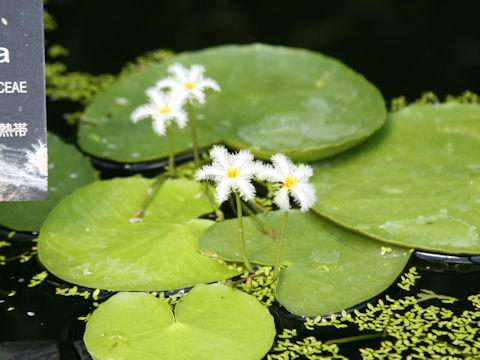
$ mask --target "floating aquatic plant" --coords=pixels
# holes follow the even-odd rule
[[[221,85],[222,91],[210,94],[206,105],[192,104],[197,122],[198,145],[205,148],[217,143],[223,143],[231,148],[248,148],[257,158],[268,159],[277,152],[282,152],[295,161],[311,161],[337,153],[361,142],[377,130],[383,123],[386,115],[384,102],[378,90],[353,71],[337,61],[319,54],[303,50],[257,44],[245,46],[225,46],[181,54],[143,69],[119,80],[107,90],[99,94],[87,108],[79,125],[79,145],[87,152],[97,157],[123,162],[139,162],[168,157],[168,138],[159,138],[144,124],[132,125],[129,114],[137,107],[145,103],[144,91],[164,77],[172,63],[180,63],[187,68],[199,63],[207,68],[209,77],[213,78]],[[186,129],[173,129],[176,153],[184,153],[192,150],[192,141]],[[117,101],[126,98],[128,103]],[[140,135],[143,141],[137,141]]]
[[[219,284],[196,286],[175,304],[175,314],[167,303],[147,293],[120,293],[113,296],[101,305],[93,313],[87,323],[84,338],[87,349],[95,359],[181,359],[202,359],[256,360],[263,357],[271,347],[276,333],[273,318],[265,307],[253,297],[235,289]]]
[[[142,119],[151,117],[153,120],[152,125],[155,133],[161,136],[167,134],[169,141],[169,170],[170,176],[175,176],[175,164],[174,157],[175,153],[173,139],[171,131],[171,125],[172,121],[176,122],[179,128],[183,128],[186,126],[188,119],[187,115],[183,108],[186,98],[182,92],[178,91],[161,92],[153,88],[148,88],[146,93],[150,101],[148,104],[142,105],[134,110],[131,115],[131,120],[135,123]]]
[[[281,267],[275,292],[277,300],[289,311],[297,315],[310,316],[329,314],[361,303],[377,295],[388,288],[402,272],[410,256],[410,250],[393,246],[390,252],[383,251],[381,243],[344,229],[324,219],[312,212],[302,213],[297,210],[290,210],[280,260]],[[213,225],[202,234],[198,243],[200,251],[208,255],[230,261],[243,261],[235,230],[238,225],[236,219],[229,219]],[[251,217],[245,217],[243,225],[246,251],[252,264],[274,265],[277,245],[275,239],[263,233]],[[258,216],[263,222],[275,229],[280,228],[283,216],[282,212],[277,211],[269,214]]]
[[[192,65],[190,69],[185,68],[179,63],[173,63],[167,70],[172,76],[158,81],[155,85],[154,88],[158,90],[162,90],[166,88],[173,92],[179,92],[183,93],[187,100],[189,117],[192,131],[192,137],[194,160],[197,167],[200,167],[200,159],[198,150],[198,146],[195,117],[192,113],[192,104],[195,100],[201,104],[205,104],[205,95],[204,90],[208,89],[212,89],[216,91],[220,91],[220,87],[216,81],[212,79],[203,77],[205,69],[202,65],[196,64]]]
[[[280,234],[277,244],[276,254],[274,268],[274,279],[278,278],[282,246],[285,234],[285,229],[290,208],[290,199],[289,195],[292,196],[297,205],[300,207],[300,211],[304,212],[310,209],[315,202],[315,190],[312,185],[308,183],[308,179],[313,175],[313,171],[311,167],[303,164],[296,166],[284,154],[275,154],[271,159],[273,166],[267,165],[260,167],[256,177],[281,185],[274,196],[274,202],[283,212],[283,217]]]
[[[40,262],[52,273],[65,281],[85,287],[128,291],[139,290],[148,291],[178,289],[202,283],[225,279],[238,274],[197,252],[197,239],[203,231],[215,223],[210,220],[197,218],[212,211],[210,203],[205,197],[198,182],[184,179],[165,180],[153,195],[153,199],[142,222],[133,223],[128,220],[132,210],[138,204],[153,181],[137,177],[131,177],[99,181],[81,189],[65,199],[48,216],[42,227],[38,241]]]
[[[253,155],[247,150],[242,150],[237,153],[230,154],[224,146],[213,146],[209,153],[213,164],[204,166],[197,171],[196,176],[196,180],[211,180],[215,181],[216,191],[216,201],[221,204],[228,199],[231,192],[233,192],[236,200],[237,210],[239,243],[243,261],[248,270],[252,272],[253,268],[248,259],[245,247],[243,228],[243,219],[241,198],[246,201],[252,200],[255,196],[256,190],[251,182],[253,178],[258,172],[259,166],[254,160]]]
[[[299,340],[296,329],[285,329],[277,337],[276,343],[267,357],[268,360],[286,360],[304,358],[311,360],[332,359],[350,359],[346,355],[352,352],[352,347],[346,348],[350,343],[377,339],[378,346],[361,347],[356,355],[366,360],[385,359],[393,360],[406,359],[445,359],[456,360],[467,359],[472,360],[477,358],[480,351],[480,313],[479,308],[480,294],[470,295],[467,299],[473,309],[456,312],[446,306],[458,300],[450,296],[438,294],[430,290],[422,289],[414,295],[408,295],[398,299],[393,299],[388,296],[378,300],[376,304],[369,304],[364,311],[355,311],[353,315],[343,311],[336,316],[308,318],[304,325],[309,331],[319,327],[342,329],[353,326],[360,331],[359,335],[333,339],[317,339],[314,335]],[[397,285],[402,288],[413,285],[420,278],[416,269],[412,266]],[[445,304],[441,306],[433,305],[435,301]]]
[[[386,125],[377,133],[363,144],[330,160],[317,163],[312,181],[316,187],[318,199],[312,209],[347,228],[389,243],[437,252],[453,254],[476,254],[480,253],[478,204],[480,200],[478,186],[480,163],[477,153],[480,124],[480,106],[476,104],[450,102],[442,104],[415,104],[389,114]],[[436,101],[430,93],[424,98]]]

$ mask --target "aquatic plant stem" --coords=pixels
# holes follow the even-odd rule
[[[216,216],[216,221],[220,222],[224,220],[225,218],[223,213],[220,208],[218,204],[215,200],[213,195],[210,191],[211,184],[207,183],[203,183],[202,190],[202,191],[205,195],[210,203],[214,209]]]
[[[142,219],[145,213],[146,208],[147,208],[154,196],[156,192],[158,186],[161,182],[166,176],[165,172],[156,177],[154,181],[152,183],[147,190],[146,194],[142,203],[138,209],[136,211],[129,221],[132,223],[140,222]]]
[[[229,200],[229,204],[230,208],[235,216],[239,216],[238,215],[236,208],[236,202],[233,201],[232,197],[230,197]]]
[[[267,208],[263,206],[252,200],[247,203],[253,208],[259,212],[263,214],[267,214],[270,213],[270,210]]]
[[[174,155],[175,157],[174,148],[173,137],[171,127],[171,125],[167,125],[167,134],[169,141],[169,175],[172,177],[176,176],[175,175],[175,160]]]
[[[250,209],[248,205],[244,203],[242,203],[243,209],[248,214],[251,219],[255,221],[260,228],[263,233],[273,238],[274,239],[278,239],[279,237],[278,233],[276,231],[259,219],[256,213]]]
[[[280,236],[278,240],[275,259],[274,270],[273,278],[276,280],[278,279],[280,262],[281,248],[282,250],[283,241],[285,234],[285,230],[288,217],[288,211],[285,211],[283,217],[280,234]]]
[[[241,255],[244,263],[249,272],[253,272],[253,268],[249,261],[247,257],[245,246],[243,228],[242,210],[242,206],[240,198],[237,192],[235,190],[234,193],[236,198],[237,210],[238,227],[238,231],[240,248]]]
[[[194,160],[195,164],[199,169],[200,165],[200,159],[199,155],[197,138],[196,127],[195,117],[193,115],[193,111],[191,102],[188,102],[187,109],[188,107],[188,117],[190,120],[191,127],[192,131],[192,140],[193,148]]]
[[[382,337],[384,333],[377,333],[373,334],[368,334],[355,336],[342,338],[335,339],[329,340],[325,342],[326,345],[335,344],[347,343],[352,342],[365,340]]]
[[[167,125],[167,134],[169,141],[169,170],[167,174],[160,174],[150,186],[147,190],[147,192],[142,203],[131,218],[128,220],[132,223],[136,223],[141,221],[145,213],[147,207],[151,201],[154,195],[156,189],[158,185],[168,173],[169,177],[174,177],[175,173],[175,169],[174,146],[171,125]]]

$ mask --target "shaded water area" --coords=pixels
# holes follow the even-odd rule
[[[215,0],[207,2],[198,0],[159,1],[141,0],[134,2],[123,0],[49,0],[47,7],[57,19],[59,29],[48,34],[51,43],[59,43],[71,51],[65,61],[72,70],[100,73],[117,73],[125,63],[146,52],[157,49],[170,49],[176,52],[189,51],[224,44],[242,44],[260,42],[277,45],[306,48],[337,58],[362,74],[379,88],[387,100],[405,94],[409,100],[417,97],[424,91],[433,91],[442,97],[447,94],[458,94],[465,90],[480,91],[480,45],[478,41],[480,29],[477,25],[477,15],[480,11],[480,2],[473,0],[467,0],[460,3],[440,2],[434,0],[414,1],[345,0],[327,1],[306,0],[298,3],[289,1]]]
[[[26,241],[27,234],[18,234],[18,240],[14,239],[13,244],[2,248],[1,254],[12,260],[0,267],[0,359],[31,360],[50,359],[85,360],[90,358],[86,351],[82,340],[85,322],[79,319],[94,310],[92,295],[93,289],[76,288],[77,295],[66,296],[73,285],[65,282],[50,274],[38,285],[32,286],[31,278],[44,270],[35,255],[30,256],[35,250],[35,243]],[[455,297],[460,301],[448,306],[437,300],[427,301],[424,306],[434,305],[447,307],[459,315],[464,310],[474,310],[466,298],[470,295],[479,293],[480,259],[476,257],[465,257],[438,255],[418,252],[413,255],[406,269],[415,266],[421,278],[417,280],[414,288],[407,292],[393,285],[377,298],[368,301],[373,304],[387,295],[395,299],[417,294],[422,289],[432,290],[436,293]],[[281,332],[285,328],[298,330],[299,339],[309,336],[314,336],[318,339],[324,341],[367,334],[349,326],[344,329],[336,329],[332,327],[319,327],[312,331],[303,328],[304,319],[290,314],[277,303],[269,309],[276,320],[277,332]],[[374,338],[340,344],[340,353],[350,359],[362,359],[357,349],[365,347],[377,348],[382,340],[382,336]],[[102,291],[98,296],[98,302],[104,301],[114,293]],[[356,310],[365,311],[367,303],[357,305]],[[90,295],[86,300],[82,294],[90,290]],[[1,235],[6,238],[5,230]]]

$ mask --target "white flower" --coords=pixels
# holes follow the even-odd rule
[[[168,72],[174,76],[167,78],[158,81],[154,87],[158,90],[169,88],[175,90],[183,91],[188,100],[196,100],[200,103],[205,103],[205,98],[204,89],[210,88],[216,91],[220,91],[220,88],[218,84],[215,80],[208,78],[204,78],[203,75],[205,68],[201,65],[196,64],[192,65],[190,69],[185,68],[179,63],[174,63],[168,68]]]
[[[289,194],[291,194],[295,202],[300,208],[301,211],[308,211],[314,204],[316,199],[314,187],[308,183],[308,179],[313,175],[313,171],[310,166],[302,164],[296,166],[284,155],[279,153],[272,156],[271,159],[273,166],[269,165],[262,166],[257,175],[258,178],[272,182],[276,182],[281,184],[280,189],[275,193],[274,201],[281,210],[288,211],[290,208],[290,203]]]
[[[38,170],[43,176],[48,176],[48,157],[47,146],[39,140],[37,144],[32,145],[33,150],[26,150],[28,165],[34,171]]]
[[[135,123],[142,119],[150,117],[153,119],[153,130],[159,135],[164,135],[167,127],[173,119],[180,128],[184,128],[188,120],[187,114],[182,108],[186,99],[182,93],[178,92],[162,92],[158,91],[154,88],[148,88],[146,93],[150,100],[150,104],[141,105],[132,112],[131,116],[131,120]]]
[[[258,165],[253,156],[248,150],[242,150],[234,154],[229,154],[226,148],[223,146],[214,145],[210,151],[210,156],[213,164],[204,166],[196,172],[196,180],[212,180],[216,182],[216,199],[219,204],[227,200],[232,189],[238,192],[241,198],[246,201],[251,200],[255,197],[256,190],[251,181],[258,169]]]

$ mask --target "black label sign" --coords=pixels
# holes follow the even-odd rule
[[[43,0],[0,0],[0,201],[43,200],[47,195],[47,187],[48,163],[47,158],[44,60]]]

